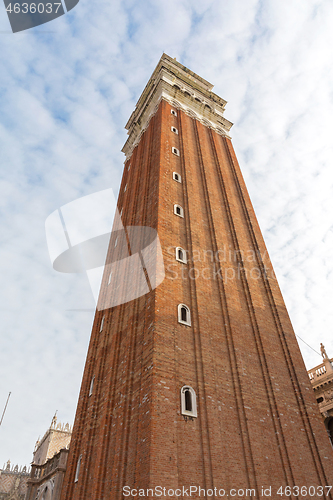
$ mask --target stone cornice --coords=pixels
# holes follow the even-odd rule
[[[214,87],[208,82],[165,54],[163,54],[158,64],[137,103],[136,107],[126,125],[129,136],[122,150],[128,159],[148,126],[150,119],[156,112],[162,99],[166,100],[176,108],[183,110],[185,113],[201,122],[205,125],[216,130],[219,134],[228,136],[232,123],[223,117],[226,101],[210,91]]]

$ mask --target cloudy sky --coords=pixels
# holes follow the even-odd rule
[[[56,273],[51,266],[45,236],[45,220],[57,208],[78,198],[110,187],[117,196],[124,159],[121,149],[126,139],[124,127],[142,90],[164,51],[215,85],[214,91],[228,101],[225,117],[235,123],[232,132],[234,145],[296,333],[317,352],[321,341],[333,357],[333,309],[332,305],[333,275],[333,174],[332,127],[333,105],[333,5],[331,0],[185,0],[102,0],[95,2],[81,0],[71,12],[45,25],[12,35],[4,6],[0,6],[0,268],[1,282],[0,409],[2,413],[8,393],[13,392],[0,431],[0,466],[9,459],[21,465],[30,463],[36,439],[46,431],[56,410],[60,421],[73,421],[93,316],[94,303],[86,276]],[[308,368],[320,363],[320,356],[299,339],[299,344]]]

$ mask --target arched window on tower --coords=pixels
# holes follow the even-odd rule
[[[184,218],[184,213],[183,209],[180,205],[176,204],[174,206],[174,214],[179,216],[180,217]]]
[[[178,307],[178,322],[185,325],[190,326],[191,326],[190,310],[189,309],[185,304],[179,304]]]
[[[181,414],[185,416],[193,417],[197,417],[197,413],[196,394],[193,388],[189,386],[183,386],[181,390]]]
[[[185,264],[187,263],[186,251],[180,247],[176,247],[176,260]]]
[[[181,183],[181,178],[180,174],[179,174],[175,172],[173,172],[173,180],[175,180],[177,182]]]

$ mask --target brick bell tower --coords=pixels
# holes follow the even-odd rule
[[[169,498],[173,496],[201,498],[228,496],[255,498],[271,498],[333,498],[327,487],[333,484],[333,457],[331,445],[325,432],[298,346],[233,149],[229,133],[232,124],[224,118],[225,101],[212,92],[212,85],[164,53],[126,125],[129,137],[123,149],[126,159],[118,202],[121,223],[116,221],[112,235],[79,398],[62,496],[62,500],[115,500],[140,496]],[[153,245],[153,255],[163,254],[164,267],[158,262],[153,273],[144,252],[148,245]],[[131,239],[131,231],[152,227],[153,234],[139,234]],[[133,272],[125,253],[142,264]],[[136,291],[131,297],[131,285]]]

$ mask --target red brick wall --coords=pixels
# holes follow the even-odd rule
[[[123,208],[123,225],[150,226],[157,229],[165,259],[166,277],[159,287],[139,299],[96,313],[74,426],[62,500],[102,500],[123,498],[122,487],[145,488],[157,486],[172,488],[195,485],[205,488],[256,488],[258,497],[262,487],[272,486],[272,498],[280,485],[325,485],[333,482],[332,450],[323,426],[292,328],[230,141],[179,110],[176,117],[171,114],[171,106],[163,100],[125,167],[118,203],[119,209]],[[198,418],[186,421],[180,413],[180,390],[183,385],[191,385],[197,393]],[[185,303],[191,310],[191,328],[177,322],[178,303]],[[186,265],[175,261],[174,249],[177,245],[187,250],[189,261]],[[172,214],[175,202],[184,208],[184,219]],[[82,453],[82,460],[79,481],[74,483],[76,463]],[[174,171],[182,175],[182,183],[175,182],[171,177]],[[107,294],[108,272],[105,275],[101,294]],[[92,375],[95,379],[93,395],[88,397]],[[105,313],[104,331],[99,332],[100,320]],[[179,158],[170,152],[173,146],[180,150]],[[178,136],[171,131],[171,126],[178,128]],[[113,235],[109,247],[114,247]]]

